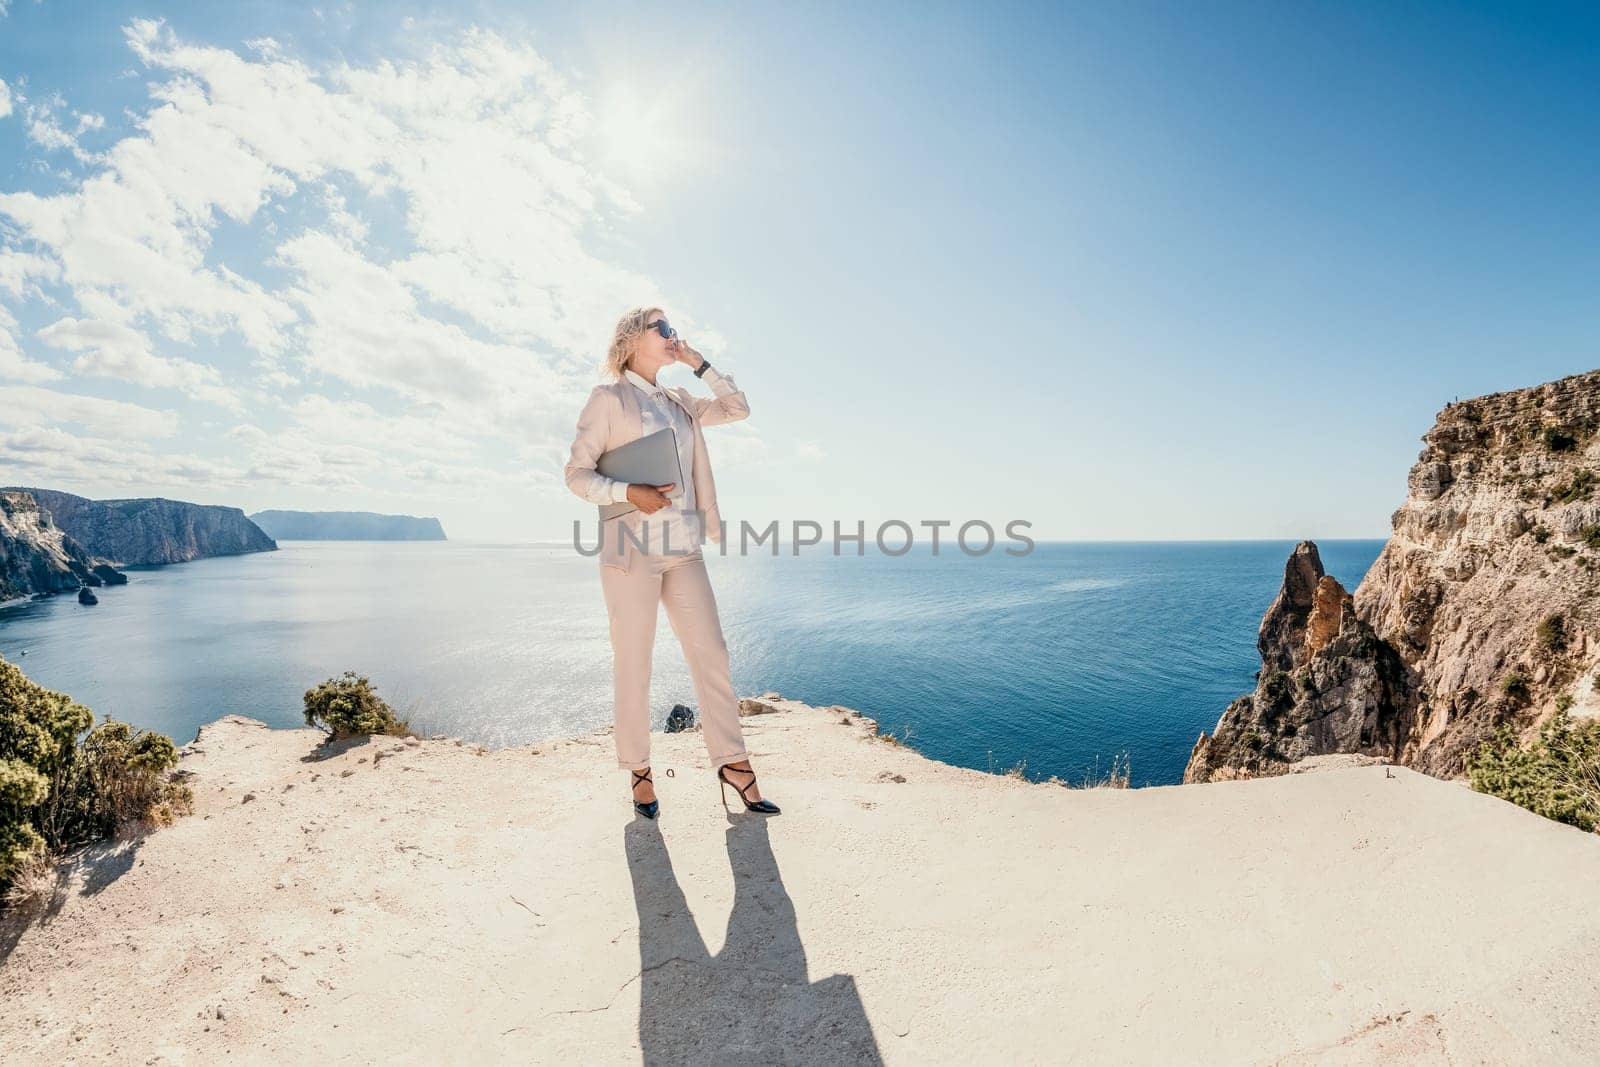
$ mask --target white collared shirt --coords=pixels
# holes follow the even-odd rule
[[[692,471],[695,445],[692,419],[686,410],[659,385],[650,382],[631,369],[626,369],[623,377],[639,390],[642,434],[649,434],[668,427],[674,429],[683,481],[669,495],[671,503],[640,520],[639,539],[650,554],[685,553],[700,547],[704,542],[703,519],[696,514]],[[628,482],[597,477],[591,488],[591,497],[596,503],[626,501]],[[702,377],[719,397],[737,389],[720,376],[714,367],[707,369]]]

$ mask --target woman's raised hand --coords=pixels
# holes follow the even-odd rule
[[[685,364],[696,371],[704,360],[701,354],[680,337],[675,338],[672,347],[676,361]]]
[[[642,483],[630,483],[627,492],[627,499],[648,516],[671,503],[665,492],[675,487],[675,483],[668,483],[654,486]]]

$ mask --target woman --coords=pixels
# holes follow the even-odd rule
[[[659,810],[650,769],[649,686],[658,604],[663,604],[689,665],[700,706],[705,742],[726,800],[726,785],[733,785],[750,811],[779,813],[777,805],[761,798],[743,740],[725,640],[701,550],[705,538],[721,542],[721,521],[702,427],[747,418],[750,408],[730,377],[719,375],[699,353],[680,339],[659,307],[632,308],[618,321],[603,369],[609,381],[594,387],[580,415],[564,477],[571,492],[595,504],[631,502],[637,509],[601,522],[600,574],[613,648],[615,741],[618,766],[631,771],[634,809],[652,820]],[[690,474],[685,485],[624,483],[599,474],[595,468],[601,454],[667,426],[675,429],[681,470]],[[696,397],[683,388],[665,389],[656,382],[660,370],[681,362],[710,384],[715,398]]]

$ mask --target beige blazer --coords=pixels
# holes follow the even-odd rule
[[[567,487],[576,495],[588,501],[587,491],[597,476],[596,465],[601,454],[643,436],[639,393],[632,383],[623,379],[595,386],[580,413],[569,458],[564,470]],[[749,408],[744,393],[737,389],[723,396],[698,397],[681,387],[664,387],[664,392],[687,412],[694,429],[693,483],[696,505],[704,517],[705,536],[712,542],[721,542],[722,525],[710,461],[702,427],[734,422],[749,416]],[[640,541],[639,528],[645,513],[636,509],[603,522],[600,563],[626,571],[629,537],[618,525],[629,527],[632,542]],[[729,386],[735,385],[731,375],[720,375]]]

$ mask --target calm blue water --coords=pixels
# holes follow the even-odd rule
[[[1278,589],[1292,541],[1041,543],[1027,556],[910,553],[904,557],[831,555],[827,549],[778,558],[707,555],[741,696],[773,689],[809,703],[856,707],[933,758],[969,768],[1004,770],[1023,760],[1030,779],[1058,775],[1076,782],[1126,752],[1135,785],[1176,783],[1198,732],[1211,729],[1228,701],[1254,687],[1258,621]],[[449,733],[501,747],[586,731],[610,722],[610,649],[596,563],[563,545],[285,541],[277,552],[129,570],[130,585],[99,590],[100,603],[88,609],[67,597],[0,608],[0,652],[41,684],[70,694],[96,711],[189,741],[203,722],[236,712],[279,726],[301,726],[303,690],[349,668],[369,676],[381,695],[429,733]],[[663,613],[658,625],[653,703],[659,725],[674,702],[697,704],[680,650]],[[1352,591],[1382,548],[1381,540],[1318,542],[1326,568]]]

